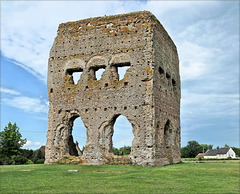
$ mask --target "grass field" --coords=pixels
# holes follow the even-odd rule
[[[146,167],[138,166],[116,165],[89,166],[77,165],[26,165],[4,166],[0,166],[1,172],[0,171],[1,184],[0,193],[87,193],[239,193],[239,160],[234,160],[206,161],[202,162],[185,160],[184,163],[159,167]],[[79,172],[68,172],[68,170],[79,170]]]

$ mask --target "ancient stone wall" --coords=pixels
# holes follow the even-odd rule
[[[132,144],[131,153],[128,157],[132,164],[157,166],[180,162],[180,82],[177,50],[172,40],[159,22],[150,12],[144,11],[121,15],[100,17],[65,23],[60,25],[50,53],[48,71],[49,119],[47,138],[45,163],[56,163],[68,155],[77,156],[78,152],[72,136],[72,128],[74,120],[80,116],[87,130],[87,140],[81,161],[85,164],[106,164],[112,154],[112,145],[113,125],[119,115],[125,116],[131,124],[134,137]],[[123,79],[119,79],[118,69],[125,66],[129,67]],[[82,72],[78,83],[73,82],[73,75],[77,72]],[[96,74],[99,69],[104,69],[101,79],[97,80]]]

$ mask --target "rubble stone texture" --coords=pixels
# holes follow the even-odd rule
[[[160,166],[180,162],[180,100],[181,96],[180,89],[179,62],[176,46],[164,28],[152,13],[146,11],[126,14],[92,18],[60,24],[50,54],[48,68],[48,80],[47,84],[49,99],[49,122],[46,147],[46,164],[56,163],[67,155],[81,157],[82,164],[96,165],[108,163],[108,156],[112,155],[112,140],[114,123],[119,115],[125,116],[131,124],[134,137],[129,158],[132,164],[141,165]],[[73,121],[80,116],[87,131],[87,142],[82,156],[78,156],[78,151],[72,136]],[[129,67],[123,79],[119,80],[118,70],[125,65]],[[83,72],[78,82],[74,84],[73,75],[77,72]],[[104,69],[101,79],[97,80],[96,72],[100,69]]]

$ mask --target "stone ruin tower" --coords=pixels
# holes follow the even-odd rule
[[[50,54],[48,68],[48,79],[47,84],[49,99],[49,122],[46,147],[46,164],[55,163],[67,156],[77,156],[78,152],[72,136],[73,121],[80,116],[87,130],[87,142],[82,156],[78,156],[83,164],[106,164],[112,155],[112,146],[113,126],[119,114],[125,116],[131,124],[134,137],[132,141],[131,153],[128,157],[132,164],[158,166],[180,162],[180,101],[181,95],[180,88],[179,61],[176,47],[169,35],[154,15],[147,11],[143,11],[126,14],[92,18],[60,24]],[[125,66],[129,67],[123,79],[119,79],[118,69]],[[80,78],[76,84],[73,80],[74,72],[82,72]],[[101,78],[97,81],[96,72],[100,69],[104,69]]]

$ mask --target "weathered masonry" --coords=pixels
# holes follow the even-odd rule
[[[112,154],[112,147],[113,125],[119,115],[125,116],[132,125],[133,138],[131,152],[128,158],[132,164],[158,166],[180,162],[180,88],[179,61],[176,47],[168,34],[158,20],[149,11],[93,18],[60,24],[50,53],[48,69],[48,81],[47,85],[49,98],[49,125],[47,135],[45,164],[56,163],[67,157],[77,158],[78,163],[94,165],[95,164],[106,164],[113,158],[120,158]],[[81,157],[72,136],[73,121],[78,117],[82,119],[87,131],[87,141]],[[129,67],[123,79],[119,79],[118,69],[125,66]],[[80,80],[73,82],[73,74],[81,72]],[[96,74],[99,69],[104,69],[101,79],[97,79]]]

